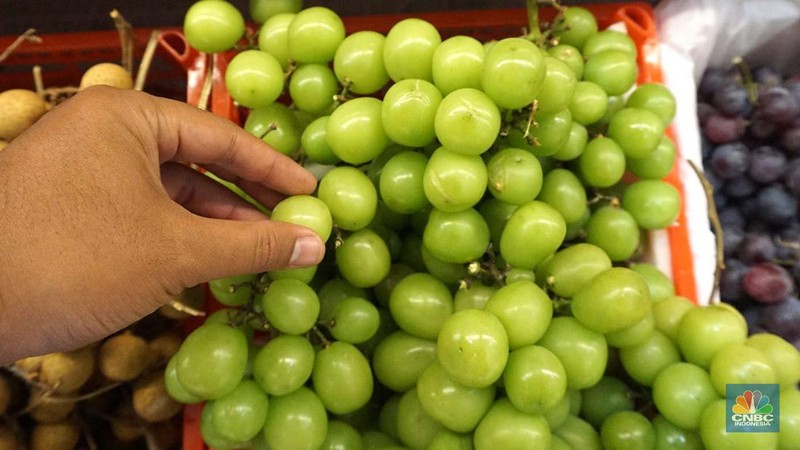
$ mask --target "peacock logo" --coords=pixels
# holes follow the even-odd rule
[[[773,413],[773,407],[770,403],[770,398],[767,396],[762,394],[760,390],[747,390],[741,395],[737,396],[736,403],[732,408],[732,413],[741,415],[748,414],[760,414],[764,415]]]
[[[779,432],[780,393],[779,386],[775,384],[727,384],[726,389],[726,402],[728,414],[726,420],[726,431],[731,432]]]

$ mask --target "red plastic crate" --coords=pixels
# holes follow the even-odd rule
[[[440,32],[443,39],[456,35],[469,35],[483,41],[521,35],[527,24],[527,14],[525,9],[497,9],[347,17],[342,18],[348,33],[366,30],[387,33],[396,22],[411,17],[420,18],[433,24]],[[658,46],[659,42],[651,4],[641,2],[620,2],[582,5],[594,14],[601,29],[618,22],[624,23],[630,36],[637,45],[639,74],[637,83],[662,82],[663,76]],[[196,105],[208,70],[213,74],[213,85],[208,109],[216,114],[238,123],[240,119],[239,112],[224,87],[224,71],[231,54],[208,56],[190,49],[180,31],[170,30],[162,34],[160,42],[188,70],[187,101]],[[698,302],[694,266],[690,245],[688,224],[684,206],[682,204],[678,219],[666,230],[669,246],[658,251],[669,252],[671,272],[677,294]],[[208,450],[201,438],[199,429],[202,405],[188,405],[184,412],[184,450]],[[679,190],[681,198],[685,198],[685,191],[676,164],[666,180]],[[554,8],[544,7],[540,9],[540,21],[549,21],[555,17]],[[213,298],[208,298],[207,305],[210,309],[216,308]],[[666,132],[675,141],[674,129],[670,127]]]

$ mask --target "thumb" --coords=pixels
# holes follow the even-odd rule
[[[299,268],[318,264],[324,256],[325,246],[318,234],[308,228],[288,223],[269,220],[251,221],[238,221],[207,218],[194,216],[192,226],[185,228],[191,231],[188,253],[191,257],[188,268],[190,277],[195,284],[223,277],[282,269]]]

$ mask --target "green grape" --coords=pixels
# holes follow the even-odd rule
[[[685,297],[672,295],[656,302],[652,306],[655,322],[656,330],[660,332],[672,342],[677,344],[678,332],[678,328],[684,314],[695,307],[694,303]]]
[[[399,440],[379,431],[369,430],[362,433],[362,440],[364,444],[364,450],[398,450],[405,449]]]
[[[544,60],[546,69],[546,73],[539,93],[537,97],[538,103],[538,111],[544,113],[554,113],[566,109],[569,105],[576,86],[577,80],[575,73],[568,64],[553,56],[545,56]]]
[[[307,450],[318,449],[326,439],[328,425],[328,418],[324,405],[318,396],[310,389],[306,387],[301,387],[287,395],[270,397],[267,419],[262,432],[269,448]]]
[[[444,96],[458,89],[467,88],[481,89],[481,75],[485,54],[484,46],[476,39],[470,36],[458,35],[444,40],[433,53],[431,66],[433,82]]]
[[[453,379],[467,386],[478,388],[489,386],[500,378],[508,358],[508,338],[501,321],[489,312],[471,309],[454,313],[445,320],[437,337],[437,357],[444,371]]]
[[[608,347],[603,335],[587,328],[574,318],[565,316],[553,318],[547,332],[536,344],[546,348],[552,352],[559,358],[563,365],[567,376],[568,388],[573,389],[584,389],[594,385],[600,380],[606,369],[608,358]]]
[[[582,80],[584,64],[584,60],[579,50],[575,47],[562,42],[561,43],[546,50],[549,55],[558,59],[566,64],[572,71],[577,80]]]
[[[478,155],[489,149],[495,141],[500,131],[501,121],[500,111],[491,98],[485,92],[472,88],[462,88],[449,93],[441,100],[434,119],[434,127],[436,136],[442,146],[455,153],[466,155]]]
[[[187,391],[180,382],[177,377],[177,366],[178,360],[176,356],[172,356],[169,360],[165,369],[164,375],[165,383],[165,389],[168,395],[177,402],[184,404],[194,404],[202,402],[202,398]]]
[[[253,380],[243,380],[233,391],[213,401],[211,416],[213,427],[221,437],[230,441],[239,442],[248,441],[256,436],[262,429],[266,421],[268,408],[268,397]]]
[[[703,446],[699,435],[696,431],[683,429],[673,424],[659,414],[651,420],[656,434],[656,439],[655,450],[702,450]]]
[[[366,175],[355,167],[345,166],[340,166],[331,170],[323,176],[319,184],[317,197],[324,202],[330,211],[335,225],[344,230],[355,231],[366,227],[374,218],[377,211],[378,195],[375,187]]]
[[[473,441],[475,450],[504,449],[525,449],[550,448],[551,440],[551,433],[546,420],[539,414],[527,414],[520,411],[513,406],[508,399],[498,399],[494,404],[475,429]]]
[[[491,406],[495,398],[495,387],[491,385],[481,388],[468,387],[454,380],[445,373],[438,362],[433,362],[420,375],[416,385],[417,394],[423,410],[448,429],[460,433],[466,433],[472,431]]]
[[[423,186],[424,171],[429,159],[421,153],[410,151],[403,151],[393,156],[384,166],[379,179],[380,196],[389,210],[402,214],[410,214],[421,210],[429,205]]]
[[[702,413],[702,417],[699,426],[699,431],[702,441],[706,448],[713,449],[747,450],[754,449],[778,449],[778,433],[755,432],[757,433],[737,432],[730,433],[726,431],[726,417],[730,416],[724,399],[716,399],[710,402]]]
[[[514,407],[523,413],[532,414],[542,414],[554,407],[564,398],[567,388],[566,374],[563,366],[557,356],[545,348],[534,345],[529,345],[511,351],[503,376],[503,385],[509,400]]]
[[[397,431],[399,439],[405,447],[400,448],[419,449],[427,449],[434,437],[445,428],[425,411],[420,400],[416,388],[411,388],[403,394],[399,401],[397,415]]]
[[[599,136],[588,142],[584,151],[578,159],[578,166],[581,177],[588,186],[600,188],[605,188],[613,186],[621,180],[626,168],[626,160],[625,155],[621,147],[613,140],[603,136]]]
[[[399,436],[397,432],[397,418],[400,400],[402,396],[402,393],[392,393],[383,401],[378,414],[378,430],[395,439],[399,439]],[[399,445],[399,442],[391,444],[394,445]],[[362,434],[363,437],[369,432]]]
[[[567,231],[565,239],[565,242],[573,242],[579,239],[583,241],[586,237],[585,227],[591,215],[591,212],[589,208],[587,208],[582,216],[577,220],[573,222],[567,224]]]
[[[273,16],[264,21],[259,29],[258,36],[258,47],[260,50],[270,54],[278,61],[281,66],[282,70],[286,71],[289,67],[288,44],[288,30],[289,26],[295,17],[295,13],[281,13]]]
[[[364,446],[361,435],[358,430],[346,422],[339,420],[329,420],[327,434],[325,440],[319,450],[363,450]]]
[[[283,333],[299,335],[309,331],[319,318],[320,304],[319,299],[315,291],[307,284],[295,279],[274,280],[269,286],[267,290],[261,297],[261,305],[265,316],[271,326]]]
[[[637,50],[635,42],[627,33],[612,29],[606,29],[590,36],[584,43],[582,47],[582,52],[585,58],[601,53],[609,51],[620,51],[627,54],[631,58],[637,58]]]
[[[327,410],[335,414],[345,414],[353,412],[364,406],[372,396],[373,388],[373,380],[371,368],[365,356],[354,345],[337,340],[317,353],[312,374],[312,381],[315,391]]]
[[[331,234],[333,223],[330,211],[323,201],[315,197],[308,195],[295,195],[286,198],[277,204],[273,209],[271,217],[272,220],[291,223],[304,226],[314,231],[319,234],[322,241],[326,241]]]
[[[392,158],[398,154],[407,151],[414,151],[414,149],[394,143],[390,143],[379,155],[368,164],[366,172],[371,181],[378,187],[381,175],[386,163]]]
[[[585,126],[596,122],[602,118],[606,112],[608,104],[608,95],[604,89],[595,83],[581,80],[577,82],[575,88],[572,99],[569,106],[573,121]]]
[[[315,355],[313,347],[305,337],[293,335],[280,335],[271,339],[258,351],[253,362],[253,378],[262,390],[271,396],[281,396],[291,393],[306,383],[311,376]]]
[[[503,202],[515,205],[520,205],[534,199],[540,192],[543,178],[541,165],[536,157],[524,150],[515,148],[506,148],[498,152],[491,157],[487,165],[488,175],[488,188],[494,197]]]
[[[278,60],[269,53],[259,50],[252,49],[240,52],[231,59],[225,72],[225,85],[231,97],[240,105],[248,108],[255,109],[267,107],[277,99],[283,90],[284,80],[283,70]],[[206,0],[212,3],[224,3],[214,1]]]
[[[800,392],[797,388],[787,387],[781,391],[781,414],[779,419],[778,450],[789,450],[800,441]]]
[[[544,177],[541,189],[536,199],[548,204],[557,210],[562,216],[566,223],[571,223],[580,219],[587,211],[587,202],[586,191],[580,180],[572,171],[560,168],[556,168],[549,171]]]
[[[608,136],[620,145],[627,158],[643,158],[649,156],[657,147],[660,143],[664,134],[664,125],[656,114],[648,110],[637,108],[626,107],[615,114],[611,119],[608,126]]]
[[[490,231],[483,217],[475,210],[471,208],[457,212],[446,212],[435,209],[430,213],[430,217],[423,233],[423,244],[433,256],[443,261],[451,263],[465,263],[479,259],[485,252],[489,244],[490,236]]]
[[[384,65],[390,78],[396,82],[406,79],[420,79],[432,82],[432,56],[441,41],[441,37],[435,26],[424,20],[416,18],[406,18],[393,25],[386,36],[383,52]]]
[[[566,393],[555,405],[543,413],[544,418],[547,420],[551,430],[557,428],[566,421],[567,418],[570,414],[570,401]]]
[[[571,450],[572,447],[559,437],[555,435],[551,435],[551,450]]]
[[[407,276],[397,283],[390,296],[389,305],[392,316],[400,328],[409,333],[427,339],[435,339],[443,323],[453,313],[453,302],[451,293],[445,284],[428,273],[415,273]]]
[[[608,418],[617,412],[628,411],[633,411],[635,406],[632,396],[633,392],[626,384],[617,378],[612,376],[604,376],[593,386],[589,387],[581,392],[581,399],[582,397],[580,416],[593,426],[599,429]]]
[[[566,396],[569,402],[569,415],[574,416],[578,416],[582,407],[582,395],[580,390],[568,388]]]
[[[636,263],[632,263],[629,267],[636,272],[643,276],[648,285],[651,299],[654,303],[666,298],[671,297],[675,295],[675,288],[671,279],[657,267],[653,264],[645,262],[640,262]]]
[[[292,14],[300,11],[303,5],[302,0],[249,0],[249,9],[250,17],[256,22],[260,24],[279,14]]]
[[[375,299],[377,300],[377,304],[384,308],[388,309],[389,305],[390,294],[398,282],[407,276],[415,272],[414,269],[405,263],[401,262],[392,263],[389,274],[377,285],[374,288]]]
[[[296,154],[300,146],[302,131],[300,124],[296,117],[288,107],[280,103],[273,103],[262,108],[251,110],[244,124],[244,129],[254,136],[258,137],[281,153],[292,156]]]
[[[657,375],[653,383],[652,390],[653,401],[661,414],[672,423],[679,427],[691,430],[697,430],[701,425],[703,410],[710,404],[719,398],[708,373],[699,366],[686,362],[677,362],[666,367]],[[720,413],[720,417],[724,418],[724,414]]]
[[[626,164],[628,169],[635,175],[641,178],[648,179],[661,179],[666,177],[672,170],[675,164],[677,152],[674,144],[670,138],[664,135],[657,147],[647,156],[643,158],[628,158]]]
[[[208,284],[210,290],[215,299],[224,305],[229,306],[241,306],[246,305],[251,296],[253,283],[255,282],[256,276],[252,274],[241,275],[212,280]]]
[[[641,320],[649,313],[651,306],[651,301],[649,297],[649,289],[645,281],[639,274],[627,268],[621,267],[614,267],[600,273],[594,277],[574,294],[571,304],[571,310],[575,318],[587,327],[601,333],[610,333],[620,331],[632,326]]]
[[[506,224],[510,218],[513,212],[517,209],[518,205],[511,205],[500,201],[495,198],[491,198],[481,202],[479,206],[479,211],[486,221],[490,231],[490,240],[495,247],[499,248],[501,236]]]
[[[540,91],[543,84],[546,72],[546,64],[543,52],[530,41],[522,38],[504,38],[495,43],[486,53],[481,77],[482,87],[486,93],[499,107],[507,109],[520,109],[533,103]]]
[[[434,437],[429,445],[428,450],[473,450],[472,436],[469,434],[460,434],[446,429],[438,432]]]
[[[410,214],[399,213],[393,210],[386,205],[385,201],[379,201],[376,217],[373,222],[375,224],[380,224],[393,231],[399,233],[404,233],[408,228],[410,220]]]
[[[627,99],[626,106],[631,107],[645,109],[653,112],[661,119],[665,126],[669,124],[675,116],[676,110],[676,100],[674,96],[667,87],[659,83],[646,83],[638,86]]]
[[[479,202],[487,189],[488,177],[487,168],[480,156],[462,154],[440,147],[431,155],[423,175],[423,187],[426,197],[435,208],[447,212],[456,212],[470,208]]]
[[[436,345],[435,341],[418,337],[403,331],[398,331],[388,336],[377,345],[372,360],[372,366],[377,380],[383,385],[396,392],[404,392],[415,385],[421,373],[432,363],[436,360]]]
[[[582,48],[587,40],[598,32],[598,26],[597,21],[593,13],[585,8],[576,6],[568,7],[563,13],[563,22],[560,26],[555,34],[558,38],[559,44],[567,44],[579,49]]]
[[[469,309],[484,309],[487,302],[492,295],[500,289],[495,285],[486,285],[479,281],[475,281],[467,286],[460,287],[456,292],[454,296],[454,311],[459,311]]]
[[[392,318],[388,308],[378,307],[378,330],[366,341],[357,345],[360,351],[365,354],[371,360],[379,343],[385,339],[391,334],[399,330],[399,328]]]
[[[381,237],[372,230],[366,228],[355,232],[343,240],[342,244],[335,249],[336,265],[342,276],[354,286],[364,288],[372,287],[379,283],[389,272],[391,264],[391,257],[388,247]]]
[[[566,224],[563,218],[556,209],[543,202],[535,200],[520,206],[513,212],[502,232],[500,243],[500,251],[504,259],[512,266],[527,269],[532,269],[547,257],[554,253],[563,242],[566,232]],[[537,239],[530,239],[534,235]]]
[[[518,282],[523,281],[536,282],[536,277],[535,273],[531,270],[515,268],[512,268],[506,271],[505,281],[506,285],[509,285]]]
[[[330,116],[326,128],[328,142],[334,154],[343,161],[353,165],[360,165],[375,159],[389,145],[390,141],[384,130],[381,120],[382,101],[371,97],[361,97],[349,100],[335,109]]]
[[[338,157],[333,152],[327,142],[326,135],[327,134],[326,127],[329,116],[321,116],[310,123],[304,130],[301,135],[301,147],[305,156],[312,162],[325,165],[333,165],[340,161]]]
[[[334,309],[333,313],[333,317],[328,328],[334,339],[352,344],[359,344],[367,341],[377,332],[380,324],[380,319],[379,312],[375,305],[366,299],[355,297],[349,297],[338,303]]]
[[[747,325],[742,320],[741,314],[734,310],[717,305],[702,307],[697,307],[687,310],[678,324],[677,343],[685,360],[706,369],[710,366],[712,359],[717,352],[728,345],[745,343],[747,336]]]
[[[560,297],[570,298],[597,275],[611,268],[612,264],[610,259],[600,247],[587,243],[578,243],[558,251],[550,258],[546,260],[537,268],[536,277],[537,283]]]
[[[602,424],[601,431],[601,442],[604,448],[609,450],[648,449],[654,449],[656,441],[656,434],[654,428],[649,419],[640,413],[632,411],[621,411],[612,415]]]
[[[543,336],[549,325],[553,315],[553,305],[546,293],[539,287],[531,281],[519,281],[499,288],[489,299],[484,309],[497,317],[501,321],[508,337],[509,348],[513,350],[534,344]]]
[[[612,117],[618,112],[625,107],[625,102],[624,95],[618,95],[614,96],[609,96],[605,114],[597,121],[590,125],[591,131],[600,134],[605,133],[608,125]]]
[[[353,286],[350,282],[345,279],[336,277],[337,278],[330,278],[318,289],[318,296],[320,300],[320,314],[319,321],[323,323],[330,322],[333,316],[333,312],[337,304],[349,297],[368,298],[368,292],[364,289]]]
[[[643,318],[631,327],[615,332],[605,334],[608,345],[620,349],[638,345],[645,342],[652,334],[655,330],[655,320],[651,310]]]
[[[583,78],[586,81],[594,82],[606,91],[609,96],[616,96],[624,94],[635,85],[638,75],[638,67],[635,59],[625,52],[616,50],[608,50],[588,56],[584,67]]]
[[[210,323],[197,328],[187,336],[175,356],[176,360],[176,374],[181,386],[190,394],[203,399],[214,399],[219,398],[232,391],[241,381],[245,373],[247,362],[248,348],[246,336],[241,330],[219,323]]]
[[[778,381],[782,388],[791,388],[800,384],[800,354],[795,347],[778,335],[767,333],[757,333],[749,336],[744,344],[760,351],[768,360],[777,373]]]
[[[281,270],[268,271],[267,274],[271,280],[290,279],[295,279],[305,283],[310,283],[314,278],[317,272],[319,266],[315,265],[302,268]]]
[[[743,384],[747,383],[758,384],[776,384],[778,380],[777,372],[772,363],[760,350],[746,345],[742,343],[729,345],[719,350],[712,359],[709,368],[709,373],[711,380],[719,395],[724,397],[726,393],[726,385],[731,384]]]
[[[585,226],[586,241],[603,249],[613,262],[625,261],[631,258],[638,249],[640,241],[640,231],[637,223],[631,214],[624,209],[613,206],[603,206],[592,213]]]
[[[526,138],[525,135],[525,130],[518,127],[513,128],[509,131],[508,140],[511,145],[528,151],[538,157],[551,156],[558,152],[567,142],[571,134],[572,117],[569,109],[564,109],[551,113],[545,113],[537,112],[534,117],[533,125],[529,130],[530,135]]]
[[[411,147],[423,147],[433,142],[436,138],[434,123],[438,108],[442,100],[442,94],[432,83],[421,79],[404,79],[392,85],[384,95],[382,107],[382,121],[386,134],[396,143]]]
[[[305,8],[298,12],[288,28],[288,54],[291,60],[301,63],[319,63],[323,64],[333,60],[336,50],[345,37],[345,28],[341,19],[333,10],[320,6]]]
[[[554,160],[561,161],[570,161],[579,157],[584,151],[588,141],[588,133],[585,127],[573,119],[567,140],[562,147],[551,156]]]
[[[584,420],[574,415],[570,415],[561,426],[553,430],[553,434],[561,439],[569,445],[571,449],[592,450],[602,450],[599,434],[594,427]]]
[[[348,35],[341,43],[337,49],[334,57],[333,66],[336,77],[342,85],[347,86],[348,90],[356,94],[366,95],[374,93],[386,85],[389,80],[383,61],[383,52],[385,36],[375,31],[360,31]]]
[[[203,405],[200,420],[200,435],[205,443],[215,449],[224,450],[233,450],[241,448],[248,443],[244,442],[232,441],[223,437],[215,427],[212,419],[214,406],[214,402],[209,402]]]
[[[650,230],[666,228],[675,221],[679,214],[681,201],[679,191],[672,185],[662,180],[640,180],[626,187],[622,200],[622,205],[635,219],[641,228]]]
[[[200,52],[209,53],[218,53],[232,49],[245,33],[245,24],[243,16],[235,6],[226,1],[201,0],[196,2],[186,11],[183,24],[183,32],[189,45]]]
[[[291,75],[288,83],[289,93],[293,104],[298,110],[314,114],[322,114],[330,112],[336,94],[338,90],[338,81],[332,70],[326,65],[317,63],[299,64]]]

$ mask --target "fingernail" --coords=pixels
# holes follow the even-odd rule
[[[318,236],[304,236],[297,239],[289,262],[289,265],[293,267],[306,267],[318,263],[320,256],[323,244]]]

